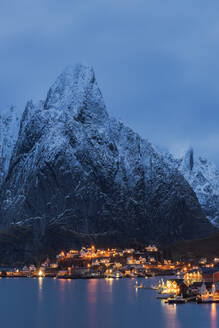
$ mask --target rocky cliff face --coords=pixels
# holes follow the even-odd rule
[[[11,157],[15,144],[17,140],[20,123],[20,116],[17,111],[17,108],[13,107],[10,107],[2,111],[0,111],[0,189],[4,180],[7,175],[10,161]]]
[[[202,208],[209,221],[218,227],[219,227],[219,173],[215,165],[211,162],[201,157],[195,158],[193,150],[189,149],[186,153],[184,157],[176,161],[178,168],[180,172],[185,178],[195,192]]]
[[[164,160],[148,141],[142,139],[128,127],[124,126],[121,122],[109,117],[92,68],[84,65],[78,65],[74,67],[68,67],[58,78],[49,91],[46,100],[38,105],[28,104],[23,115],[18,140],[13,153],[7,178],[3,184],[0,199],[1,204],[0,219],[2,228],[11,224],[27,226],[32,224],[33,220],[40,222],[41,236],[50,224],[61,225],[77,234],[97,237],[102,234],[110,234],[112,241],[115,235],[123,236],[127,241],[132,240],[143,242],[150,241],[164,243],[180,240],[206,236],[212,232],[212,227],[203,214],[195,194],[181,174]]]

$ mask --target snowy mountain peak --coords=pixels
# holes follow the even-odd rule
[[[190,147],[186,152],[184,157],[183,160],[183,164],[186,170],[187,169],[190,173],[193,169],[194,165],[194,153],[193,148]]]
[[[74,116],[82,121],[86,119],[90,116],[94,116],[98,119],[103,119],[108,116],[106,110],[103,98],[97,84],[94,71],[92,67],[88,65],[78,64],[74,66],[69,66],[60,74],[55,82],[50,89],[48,93],[44,108],[47,110],[50,109],[55,109],[59,111],[68,110],[72,112]]]
[[[7,174],[9,166],[11,155],[13,151],[17,139],[20,123],[20,115],[19,115],[16,107],[12,106],[11,106],[2,111],[1,110],[0,119],[0,187],[3,182]]]
[[[168,154],[163,154],[164,160],[172,167],[177,169],[182,174],[194,191],[205,214],[211,223],[219,227],[219,172],[216,167],[215,164],[205,158],[194,156],[194,152],[192,148],[190,148],[181,159],[177,159]]]
[[[23,133],[27,122],[29,120],[33,113],[34,109],[34,105],[32,100],[31,100],[27,102],[25,109],[23,113],[21,123],[20,130],[20,134]]]
[[[85,235],[104,238],[108,236],[110,243],[124,241],[168,243],[178,240],[204,237],[213,232],[212,226],[205,217],[193,190],[178,171],[174,160],[168,155],[170,164],[162,157],[148,141],[144,140],[131,129],[115,119],[108,116],[102,95],[98,87],[93,69],[89,66],[80,64],[73,67],[67,67],[50,88],[45,103],[41,102],[37,105],[28,102],[21,121],[21,129],[12,155],[7,151],[7,160],[10,165],[7,176],[2,186],[0,196],[0,226],[4,227],[14,223],[25,226],[32,226],[36,232],[35,223],[40,218],[43,232],[52,223],[52,228],[49,234],[52,240],[57,240],[56,229],[61,232],[60,227],[64,227],[68,231],[73,231],[79,239],[72,240],[72,236],[66,241],[71,248],[80,243],[85,244]],[[193,153],[190,152],[184,161],[193,173]],[[181,164],[180,159],[177,164]]]
[[[25,109],[23,113],[21,121],[19,135],[20,133],[20,135],[24,133],[25,128],[29,121],[36,111],[41,110],[43,110],[44,106],[44,102],[42,100],[35,104],[34,104],[32,100],[31,100],[29,101],[28,101],[25,107]]]

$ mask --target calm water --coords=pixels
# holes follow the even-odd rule
[[[161,328],[192,328],[196,327],[201,328],[219,328],[219,305],[198,305],[194,304],[178,305],[177,306],[164,304],[155,298],[155,291],[151,290],[140,290],[136,291],[133,287],[135,280],[127,279],[123,279],[111,281],[101,280],[64,280],[44,279],[0,279],[0,317],[1,327],[12,328],[10,327],[23,328],[58,328],[62,327],[89,328],[132,328],[136,327]],[[144,283],[149,283],[149,279],[144,281]]]

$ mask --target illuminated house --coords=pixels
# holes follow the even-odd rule
[[[147,252],[158,252],[158,248],[154,245],[150,245],[146,247],[145,248]]]
[[[36,270],[36,266],[32,264],[32,265],[29,266],[29,270],[31,271],[35,271]]]
[[[133,264],[134,262],[134,258],[132,257],[127,257],[127,264]]]
[[[215,300],[219,301],[219,283],[217,282],[215,283],[214,284],[214,285],[212,289],[214,293],[214,297],[213,295],[214,300]]]
[[[187,286],[184,283],[183,279],[168,279],[166,283],[162,283],[161,288],[161,293],[164,294],[174,294],[178,295],[181,294],[185,294],[187,290]]]
[[[202,302],[212,302],[219,301],[219,287],[218,283],[203,282],[199,288],[198,295]]]
[[[200,262],[198,263],[203,265],[207,263],[207,259],[206,258],[202,258],[198,261]]]
[[[214,262],[215,264],[219,264],[219,258],[214,258]]]
[[[58,264],[56,263],[51,263],[50,266],[50,268],[55,269],[59,268],[58,267]]]
[[[59,253],[56,257],[58,259],[63,259],[65,256],[65,252],[63,251]]]
[[[184,280],[188,286],[194,282],[201,282],[202,280],[202,274],[200,270],[198,269],[194,269],[196,270],[191,270],[187,271],[184,275]]]

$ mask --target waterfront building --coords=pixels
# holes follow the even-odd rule
[[[158,248],[154,245],[149,245],[145,247],[146,251],[149,252],[158,252]]]
[[[185,271],[184,277],[185,278],[183,278],[186,284],[189,285],[193,284],[195,282],[201,282],[203,278],[202,277],[202,273],[200,269],[194,269],[190,270],[186,272]]]

